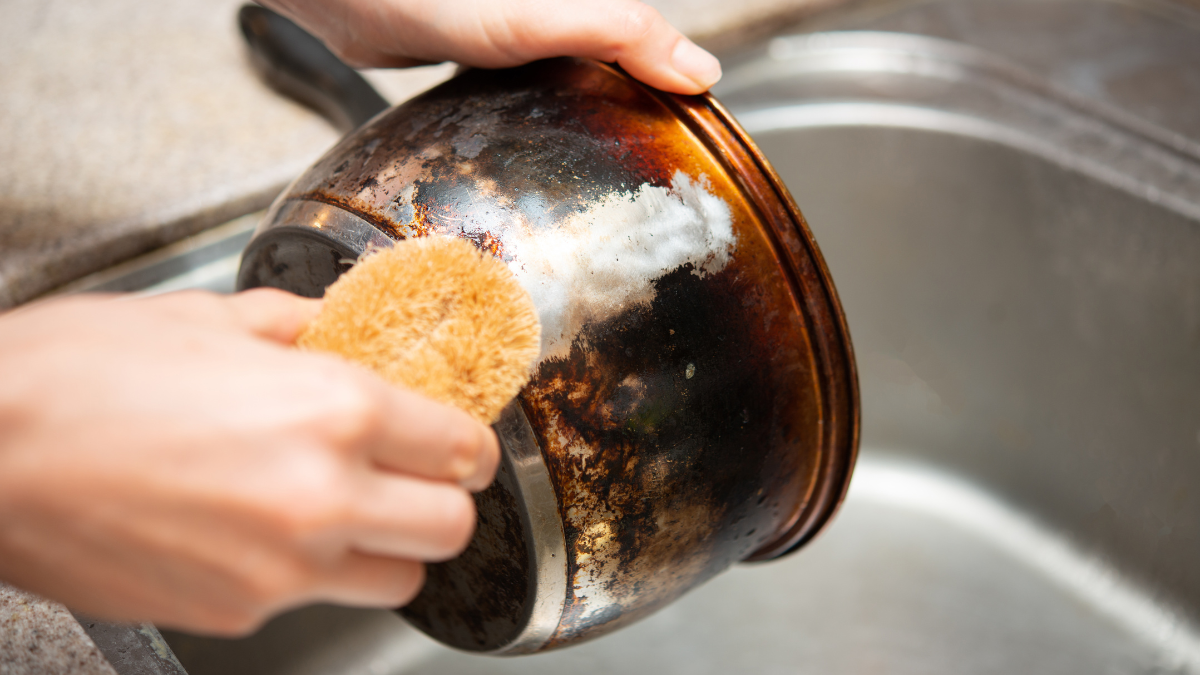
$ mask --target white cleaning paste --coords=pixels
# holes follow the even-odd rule
[[[706,177],[696,180],[677,170],[669,188],[644,184],[635,191],[613,191],[587,210],[546,229],[520,223],[507,229],[501,239],[505,253],[511,256],[510,268],[529,293],[538,309],[543,332],[540,361],[567,353],[573,340],[585,323],[610,318],[634,303],[649,303],[654,297],[653,281],[689,262],[701,276],[719,271],[727,264],[735,242],[729,205],[710,191]]]

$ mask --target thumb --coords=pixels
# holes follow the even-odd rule
[[[528,0],[502,5],[510,35],[514,38],[514,44],[509,45],[509,53],[524,53],[525,60],[563,55],[586,56],[609,62],[616,61],[637,79],[658,88],[679,93],[694,94],[705,91],[721,78],[721,68],[718,60],[679,32],[655,9],[636,0],[610,0],[606,2],[569,3]]]
[[[291,345],[303,330],[319,314],[322,304],[322,300],[301,297],[275,288],[258,288],[241,292],[229,297],[228,301],[236,320],[250,332],[262,338]]]

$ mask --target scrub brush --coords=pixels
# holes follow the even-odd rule
[[[540,349],[540,327],[534,302],[502,261],[481,252],[465,240],[441,235],[403,240],[390,248],[371,251],[327,289],[322,310],[296,340],[299,348],[335,353],[369,368],[390,382],[419,392],[433,399],[457,406],[484,423],[492,423],[529,378]]]

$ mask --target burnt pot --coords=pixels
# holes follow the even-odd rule
[[[543,349],[531,381],[495,425],[505,454],[495,485],[477,496],[480,525],[468,550],[456,560],[429,566],[428,580],[418,599],[399,611],[414,625],[444,643],[466,650],[504,654],[536,652],[592,638],[646,616],[736,562],[768,560],[789,553],[808,541],[828,522],[848,487],[857,449],[859,418],[856,375],[850,340],[833,285],[810,230],[782,183],[739,126],[712,96],[678,96],[647,88],[612,66],[585,60],[559,58],[505,71],[470,70],[373,120],[341,141],[278,199],[244,253],[239,287],[273,286],[316,298],[368,248],[434,232],[463,237],[506,261],[535,299],[543,324]]]

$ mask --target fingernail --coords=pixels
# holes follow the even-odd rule
[[[477,457],[471,457],[459,456],[454,459],[452,467],[453,474],[461,486],[467,489],[471,489],[479,480],[478,474],[480,470],[479,462]]]
[[[672,55],[672,64],[675,70],[706,90],[720,80],[722,72],[718,59],[708,52],[686,39],[681,39],[677,44]]]
[[[478,451],[469,458],[459,456],[455,461],[455,467],[460,486],[471,491],[480,491],[489,486],[492,481],[496,467],[491,466],[491,453],[485,450],[490,444],[494,444],[494,440],[484,436],[492,436],[492,431],[488,428],[481,425],[479,429],[480,437],[477,447]]]

